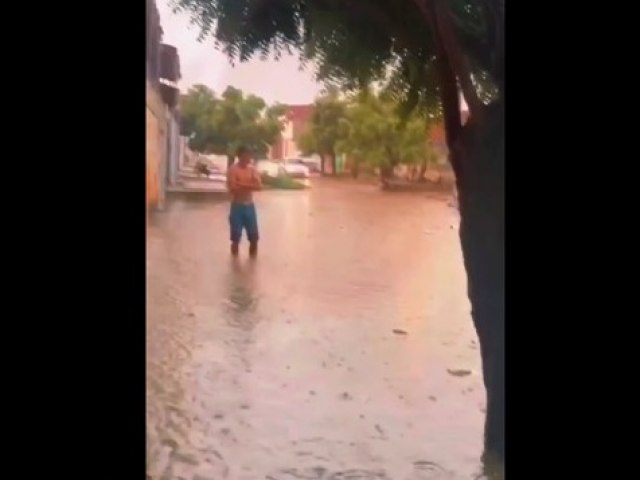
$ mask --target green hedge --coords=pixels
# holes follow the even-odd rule
[[[284,176],[278,177],[271,177],[263,173],[262,178],[262,182],[265,186],[277,189],[292,190],[300,190],[306,188],[303,184],[289,177]]]

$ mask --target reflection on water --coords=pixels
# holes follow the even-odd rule
[[[308,192],[265,192],[257,199],[263,238],[258,259],[247,259],[246,244],[239,259],[228,258],[226,204],[199,202],[194,209],[182,200],[152,222],[148,236],[147,401],[148,473],[155,479],[390,479],[473,479],[480,471],[484,399],[477,348],[465,294],[465,281],[455,227],[455,213],[443,202],[414,195],[386,195],[370,187],[335,186],[321,181]],[[465,370],[471,373],[457,378],[447,372]]]
[[[228,325],[245,330],[252,330],[255,325],[257,317],[256,312],[258,305],[258,299],[255,293],[255,272],[256,260],[250,259],[243,261],[235,257],[231,261],[231,267],[228,282],[229,289],[227,306],[228,306],[226,318]]]

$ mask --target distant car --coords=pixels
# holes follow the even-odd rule
[[[305,164],[303,160],[299,159],[294,159],[292,160],[286,160],[284,164],[284,168],[287,175],[292,178],[297,179],[308,179],[310,175],[310,168]]]
[[[308,168],[310,173],[320,173],[320,166],[319,162],[311,158],[295,158],[293,159],[287,160],[288,165],[289,164],[302,165]]]

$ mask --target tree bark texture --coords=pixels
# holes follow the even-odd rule
[[[505,411],[504,398],[504,340],[505,317],[504,250],[504,110],[500,104],[487,110],[484,122],[475,124],[472,120],[463,128],[453,153],[464,174],[457,179],[460,214],[460,237],[465,267],[468,279],[468,294],[472,308],[472,317],[479,339],[487,401],[485,428],[485,454],[503,462],[505,453],[504,420]]]

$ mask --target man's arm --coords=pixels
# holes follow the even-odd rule
[[[262,184],[261,177],[260,173],[256,170],[254,170],[254,179],[255,185],[254,189],[257,190],[262,190]]]
[[[236,189],[239,189],[252,191],[261,190],[262,188],[262,184],[261,180],[260,175],[257,170],[253,170],[251,174],[251,178],[243,181],[239,181],[235,180]]]
[[[232,167],[227,170],[227,187],[229,191],[229,192],[233,193],[237,191],[238,189],[237,179],[235,173],[233,169],[233,167]]]

